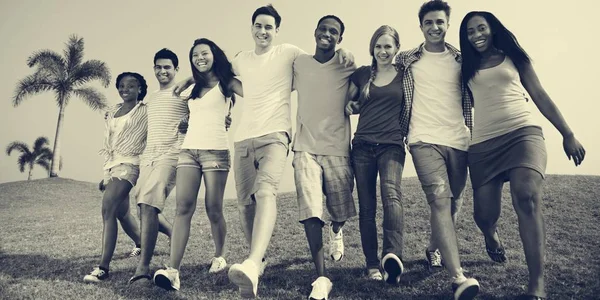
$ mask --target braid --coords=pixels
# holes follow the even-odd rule
[[[368,81],[365,85],[362,90],[362,96],[365,100],[369,99],[370,87],[371,83],[375,80],[377,71],[377,63],[375,58],[373,58],[370,70],[370,76]]]

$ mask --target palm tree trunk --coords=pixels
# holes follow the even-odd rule
[[[26,180],[30,181],[32,176],[32,169],[34,168],[30,167],[29,166],[28,179]]]
[[[58,173],[60,164],[60,152],[61,148],[60,145],[62,129],[64,118],[64,109],[65,107],[63,99],[59,99],[61,104],[59,108],[59,112],[55,137],[53,149],[53,157],[51,165],[49,177],[58,177]]]

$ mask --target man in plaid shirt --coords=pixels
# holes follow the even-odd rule
[[[445,265],[452,277],[452,286],[456,299],[473,299],[480,289],[476,279],[464,277],[460,262],[456,234],[454,225],[462,202],[461,196],[467,180],[467,154],[472,126],[472,105],[471,98],[460,77],[461,67],[461,57],[458,50],[445,42],[445,34],[448,27],[450,8],[445,1],[435,0],[424,3],[419,12],[420,26],[426,41],[414,49],[398,53],[395,62],[398,71],[403,73],[404,96],[408,109],[402,112],[400,120],[417,173],[431,210],[431,236],[429,245],[425,251],[430,269],[441,268],[443,256]]]

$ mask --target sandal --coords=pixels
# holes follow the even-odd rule
[[[485,247],[488,255],[492,260],[498,263],[505,263],[507,260],[506,253],[504,248],[502,245],[502,243],[499,238],[498,232],[496,230],[496,235],[498,235],[498,237],[499,245],[497,249],[490,249],[487,244],[487,242]]]

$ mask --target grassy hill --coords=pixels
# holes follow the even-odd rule
[[[114,259],[111,265],[111,277],[108,282],[96,285],[84,284],[82,278],[99,262],[102,222],[100,211],[101,197],[96,184],[66,179],[54,178],[30,181],[0,184],[0,224],[3,231],[0,235],[0,299],[237,299],[237,291],[224,274],[208,275],[208,264],[214,252],[208,221],[201,201],[192,222],[192,232],[181,270],[181,292],[168,293],[148,283],[140,282],[128,287],[127,281],[134,271],[138,259],[125,258],[133,244],[121,230]],[[546,275],[550,299],[600,299],[600,230],[600,176],[567,176],[549,175],[544,187],[544,213],[547,226],[548,253]],[[364,279],[364,257],[361,250],[357,218],[351,219],[345,228],[346,257],[339,263],[327,262],[328,272],[334,285],[330,299],[449,299],[451,295],[447,272],[429,273],[424,264],[424,251],[429,235],[429,211],[417,178],[405,178],[403,182],[403,196],[405,215],[405,266],[407,271],[398,288]],[[467,185],[464,205],[458,226],[461,259],[468,275],[479,279],[482,289],[479,299],[509,299],[520,293],[527,282],[527,270],[518,231],[516,217],[509,198],[508,185],[504,191],[503,211],[499,227],[509,260],[505,265],[494,264],[485,253],[483,239],[472,218],[472,192]],[[269,265],[259,285],[259,298],[264,299],[307,299],[315,273],[302,227],[297,220],[295,192],[279,195],[277,225],[267,254]],[[224,209],[228,227],[228,264],[239,262],[249,253],[238,220],[236,200],[228,199]],[[152,264],[153,271],[168,262],[168,239],[160,234]],[[164,210],[168,219],[173,220],[175,203],[172,196]],[[380,204],[378,218],[382,216]],[[325,235],[326,246],[329,238]]]

